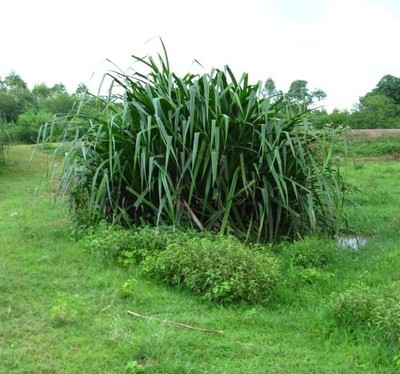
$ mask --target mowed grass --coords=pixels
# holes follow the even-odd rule
[[[65,209],[49,200],[51,189],[39,192],[37,188],[50,161],[49,154],[37,151],[30,163],[32,148],[27,146],[13,146],[6,152],[6,166],[0,165],[0,373],[37,373],[41,372],[92,373],[139,372],[164,373],[395,373],[399,371],[395,358],[399,353],[399,345],[386,343],[369,331],[351,332],[336,325],[330,313],[329,303],[333,292],[340,292],[360,280],[377,287],[386,283],[400,280],[400,261],[398,233],[400,229],[400,187],[397,183],[400,167],[396,162],[371,162],[360,164],[355,170],[350,164],[344,167],[345,178],[362,192],[353,191],[350,196],[364,208],[348,208],[353,228],[369,237],[367,248],[357,252],[344,250],[340,261],[323,270],[324,276],[312,282],[299,282],[295,285],[282,281],[268,305],[224,306],[206,302],[188,293],[159,285],[142,277],[137,268],[123,269],[102,264],[84,251],[84,242],[73,240]],[[223,330],[223,335],[176,328],[161,322],[135,318],[127,314],[128,309],[142,314],[206,329]],[[121,292],[129,280],[133,280],[129,293]]]

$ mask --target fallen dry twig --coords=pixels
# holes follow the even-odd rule
[[[105,311],[111,307],[113,305],[114,301],[114,299],[110,304],[100,310],[100,314],[101,313]]]
[[[178,328],[180,328],[198,331],[208,333],[217,333],[222,334],[225,332],[218,330],[211,330],[199,328],[174,322],[173,321],[165,320],[159,318],[147,316],[142,315],[132,311],[128,311],[127,313],[136,317],[145,319],[158,321],[169,324]]]

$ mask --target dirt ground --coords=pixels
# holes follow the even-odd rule
[[[348,133],[349,136],[356,137],[376,137],[392,135],[400,135],[400,129],[360,129],[358,130],[350,130]]]

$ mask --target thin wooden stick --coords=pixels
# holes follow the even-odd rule
[[[133,316],[149,320],[153,320],[158,321],[172,325],[178,328],[180,328],[198,331],[208,333],[215,333],[222,334],[225,332],[218,330],[211,330],[199,328],[174,322],[172,321],[160,319],[155,317],[145,316],[132,311],[128,311],[127,313]]]
[[[193,211],[185,200],[183,200],[183,204],[187,210],[189,214],[200,230],[204,230],[204,228],[203,226],[197,217],[194,213]]]
[[[100,313],[104,312],[105,311],[110,308],[113,304],[114,303],[114,299],[111,303],[102,309],[101,308]]]

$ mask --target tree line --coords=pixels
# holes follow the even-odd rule
[[[44,83],[37,84],[30,90],[27,84],[16,72],[12,72],[3,79],[0,78],[0,124],[2,128],[3,143],[6,136],[10,142],[27,143],[34,143],[37,141],[38,131],[41,125],[52,120],[55,115],[62,115],[71,113],[77,100],[87,89],[86,85],[80,84],[74,93],[70,94],[63,83],[57,83],[50,87]]]
[[[390,75],[384,75],[374,88],[363,96],[359,98],[359,102],[355,104],[352,110],[346,110],[334,109],[330,114],[323,108],[315,108],[318,102],[326,98],[326,94],[322,90],[318,89],[311,91],[308,87],[307,81],[299,80],[293,82],[290,87],[286,97],[293,105],[297,105],[303,112],[308,112],[307,116],[313,124],[318,125],[330,124],[335,127],[341,126],[356,129],[391,128],[400,128],[400,78]],[[274,81],[269,78],[266,82],[266,90],[269,94],[277,92]]]
[[[329,124],[335,127],[340,126],[356,129],[375,128],[400,128],[400,78],[390,75],[385,75],[371,91],[362,96],[352,110],[345,110],[335,109],[329,114],[320,104],[327,96],[323,89],[310,89],[307,80],[296,80],[291,83],[289,90],[285,93],[277,89],[274,79],[268,78],[264,83],[263,94],[269,97],[273,100],[284,95],[293,111],[298,111],[306,114],[310,121],[317,126]],[[37,84],[30,90],[27,84],[16,72],[11,72],[3,80],[0,76],[0,131],[1,143],[4,144],[6,138],[13,142],[26,143],[36,143],[38,132],[41,125],[52,120],[55,115],[60,115],[71,113],[77,100],[88,90],[84,84],[79,85],[74,93],[68,93],[64,84],[58,83],[50,87],[44,83]]]

